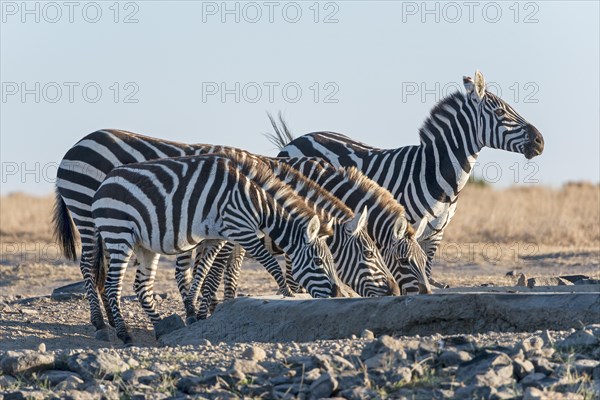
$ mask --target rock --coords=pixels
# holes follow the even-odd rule
[[[538,387],[542,386],[538,383],[541,381],[545,378],[546,378],[546,375],[542,373],[535,372],[526,376],[519,382],[522,386],[524,388],[532,386]]]
[[[534,366],[532,362],[528,360],[514,360],[513,363],[513,367],[514,373],[516,378],[520,380],[524,378],[527,375],[533,372],[534,372]]]
[[[524,390],[523,395],[523,400],[541,400],[546,399],[545,395],[543,391],[534,387],[528,387]]]
[[[592,372],[596,367],[600,366],[600,361],[588,359],[579,359],[574,362],[573,365],[575,368],[576,372],[580,375],[585,374],[589,376],[592,376]]]
[[[523,400],[583,400],[584,396],[577,393],[567,393],[549,392],[539,389],[535,387],[527,387],[523,393]]]
[[[156,338],[158,339],[164,335],[168,334],[177,330],[185,327],[185,324],[182,318],[177,314],[173,314],[168,317],[162,319],[158,322],[154,324],[154,330]]]
[[[394,371],[393,375],[396,380],[397,378],[397,383],[403,382],[401,383],[406,384],[407,384],[411,382],[413,373],[411,369],[407,367],[399,367]]]
[[[121,376],[124,381],[130,384],[134,384],[140,383],[148,385],[159,379],[159,375],[154,372],[150,371],[146,369],[130,369],[125,371]]]
[[[568,275],[564,276],[560,276],[560,278],[568,281],[574,284],[582,280],[587,280],[592,279],[588,276],[584,275]]]
[[[534,366],[536,372],[542,373],[546,375],[552,374],[560,365],[551,361],[546,358],[542,357],[536,357],[531,359]]]
[[[517,275],[517,271],[515,270],[510,270],[512,271],[508,271],[505,275],[506,276],[515,276]]]
[[[247,359],[259,362],[264,360],[267,356],[265,350],[260,347],[254,345],[249,347],[242,353],[242,357],[246,358]]]
[[[524,340],[520,343],[520,348],[526,353],[530,353],[528,352],[539,350],[543,347],[544,343],[544,341],[541,337],[537,336],[533,336]]]
[[[196,376],[187,376],[178,380],[176,384],[176,388],[180,391],[191,395],[201,393],[207,390],[208,385],[209,386],[208,382]],[[218,384],[215,379],[214,385],[210,385],[214,388],[218,388]]]
[[[98,398],[91,393],[86,391],[81,390],[77,390],[71,389],[72,390],[68,390],[63,393],[61,393],[61,400],[96,400],[94,399]]]
[[[361,338],[369,340],[373,340],[375,337],[374,333],[371,331],[367,329],[364,329],[361,334]]]
[[[457,372],[457,378],[467,384],[477,381],[481,383],[496,387],[512,381],[513,369],[511,357],[503,353],[489,350],[485,350],[471,360],[461,364]]]
[[[519,286],[523,287],[527,286],[527,278],[525,274],[521,273],[520,275],[519,273],[519,277],[517,282],[517,286]]]
[[[311,399],[318,399],[330,397],[333,392],[337,389],[338,383],[336,379],[328,373],[324,373],[316,380],[311,384],[308,391]]]
[[[104,352],[98,352],[96,353],[79,353],[69,357],[66,362],[68,369],[79,374],[87,381],[95,378],[104,379],[112,379],[115,373],[125,372],[130,366],[122,360],[118,355]]]
[[[566,350],[574,348],[589,347],[593,347],[598,345],[599,340],[590,331],[586,330],[578,330],[570,335],[566,338],[556,343],[556,348],[559,350]]]
[[[80,299],[84,298],[86,292],[85,285],[85,281],[80,281],[75,283],[60,287],[53,290],[51,295],[51,299],[58,301],[62,301],[76,299]]]
[[[24,375],[28,376],[35,372],[37,372],[53,368],[55,362],[55,358],[53,354],[40,353],[29,350],[21,352],[8,351],[5,356],[0,362],[0,368],[4,374],[13,375],[13,376]]]
[[[573,283],[565,279],[558,277],[537,277],[535,278],[531,278],[527,280],[527,287],[532,288],[536,286],[558,286],[573,285]]]
[[[353,371],[346,371],[339,373],[336,377],[338,383],[338,387],[340,390],[344,390],[356,387],[370,387],[371,383],[368,374],[364,371],[359,372]]]
[[[49,370],[43,372],[37,376],[39,381],[44,382],[50,386],[53,387],[61,384],[61,388],[70,389],[75,389],[84,382],[79,375],[75,373],[67,371],[55,370]]]
[[[457,365],[469,361],[473,358],[470,353],[460,350],[447,350],[442,352],[438,358],[438,362],[443,366],[447,367]]]
[[[255,362],[257,361],[249,360],[235,359],[231,365],[228,371],[230,373],[240,372],[244,374],[248,374],[253,375],[263,374],[268,373],[266,369],[260,365]]]
[[[406,354],[403,350],[402,342],[391,337],[387,335],[384,335],[366,345],[361,353],[361,359],[366,360],[373,357],[378,354],[385,353],[391,353],[395,352],[399,354],[401,358],[406,358]]]
[[[38,350],[40,353],[44,353],[46,350],[46,345],[44,343],[40,343],[38,346]]]

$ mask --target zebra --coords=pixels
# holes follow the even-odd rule
[[[371,214],[368,204],[353,209],[357,216],[352,223],[345,218],[337,216],[340,226],[335,225],[334,234],[327,242],[333,254],[337,272],[341,279],[355,290],[359,295],[367,297],[399,294],[399,288],[393,276],[389,271],[375,243],[368,232],[367,216]],[[331,213],[342,207],[348,209],[338,198],[323,190],[311,180],[307,178],[294,169],[276,159],[256,155],[237,148],[226,146],[206,146],[207,153],[230,157],[240,164],[243,173],[251,177],[252,171],[248,163],[267,163],[274,174],[310,203],[314,203],[316,211]],[[186,271],[179,271],[177,279],[182,297],[186,290],[183,281],[188,275]],[[184,253],[178,257],[178,266],[190,266],[189,253]],[[238,265],[241,266],[241,258],[244,254],[238,254]],[[234,248],[226,248],[230,253]],[[202,259],[197,257],[197,264]],[[238,270],[235,275],[240,275]]]
[[[368,232],[384,255],[384,262],[390,269],[397,283],[401,285],[407,294],[412,292],[431,293],[425,270],[427,257],[416,241],[418,235],[408,223],[404,214],[404,209],[389,192],[381,187],[354,168],[336,168],[321,159],[304,157],[296,158],[278,158],[260,157],[271,165],[284,163],[292,167],[336,196],[352,209],[356,211],[366,206],[369,210]],[[208,307],[219,284],[229,256],[226,251],[231,249],[225,249],[220,252],[225,252],[214,265],[205,281],[206,287],[203,291],[203,303],[200,308],[200,318],[205,318],[208,312]],[[226,291],[225,300],[235,296],[235,289],[230,286],[236,283],[236,278],[229,278],[225,285]],[[228,265],[227,275],[239,276],[240,261]],[[338,270],[338,275],[347,283],[343,277],[344,271]],[[288,281],[293,291],[296,287]],[[219,152],[227,150],[219,148]],[[275,121],[271,120],[276,129]],[[424,228],[423,223],[419,228]]]
[[[370,212],[366,205],[355,214],[338,199],[292,168],[273,159],[266,159],[237,148],[221,146],[210,146],[215,155],[230,158],[244,175],[252,179],[255,165],[263,164],[278,178],[289,186],[311,205],[322,219],[333,218],[333,235],[326,241],[332,253],[338,276],[362,296],[368,297],[400,294],[399,288],[393,276],[386,267],[378,248],[369,234],[367,228],[367,219]],[[197,276],[188,294],[195,301],[200,283],[204,281],[205,269],[210,267],[215,257],[214,250],[210,244],[205,250],[207,261],[200,257],[196,263],[202,266],[195,271]],[[179,280],[188,274],[178,273],[178,287],[183,287]],[[187,252],[178,257],[189,257],[191,253]],[[180,260],[177,265],[187,265]],[[188,315],[189,322],[193,322],[192,317]]]
[[[338,294],[339,288],[331,254],[325,242],[325,237],[332,234],[330,226],[322,224],[319,218],[294,192],[275,177],[268,168],[255,163],[253,179],[246,177],[230,159],[211,155],[202,155],[162,159],[118,167],[109,173],[94,195],[92,206],[92,218],[97,231],[96,255],[93,272],[96,278],[102,278],[107,255],[110,262],[106,274],[105,289],[112,313],[118,338],[131,345],[132,339],[123,320],[119,304],[123,277],[128,262],[134,251],[139,262],[134,287],[139,300],[152,322],[156,324],[161,319],[155,311],[153,285],[159,254],[176,254],[194,249],[203,239],[219,239],[238,243],[266,268],[275,279],[283,295],[291,295],[277,262],[259,240],[259,235],[266,234],[291,257],[293,276],[316,298],[328,297]],[[192,305],[191,289],[186,302],[187,311]],[[222,246],[215,246],[213,253],[219,251]]]
[[[427,274],[432,284],[439,287],[445,286],[431,277],[431,264],[446,228],[455,213],[459,194],[467,183],[479,153],[484,146],[523,154],[528,160],[543,153],[544,139],[539,131],[501,98],[486,90],[485,80],[481,72],[476,71],[474,80],[470,77],[462,77],[466,93],[458,92],[451,94],[437,103],[419,131],[420,144],[392,149],[380,149],[355,141],[344,135],[332,132],[316,132],[307,134],[295,139],[287,132],[287,136],[281,145],[278,157],[306,156],[323,158],[335,166],[355,166],[370,178],[389,191],[405,208],[410,221],[415,227],[425,219],[426,227],[419,243],[427,254]]]

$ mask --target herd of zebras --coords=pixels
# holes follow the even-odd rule
[[[101,130],[85,136],[65,154],[58,171],[54,220],[55,230],[66,257],[76,260],[76,229],[82,242],[80,268],[84,278],[93,323],[100,339],[109,339],[100,302],[104,305],[108,322],[116,328],[118,338],[129,344],[132,340],[122,316],[120,302],[124,272],[131,257],[135,254],[137,268],[134,289],[143,308],[153,323],[159,322],[153,289],[159,254],[177,255],[176,278],[189,322],[207,317],[220,281],[225,279],[225,300],[235,296],[243,256],[246,251],[270,272],[284,297],[305,290],[314,298],[339,296],[342,281],[363,297],[431,292],[431,285],[439,285],[431,276],[431,262],[446,227],[455,212],[458,196],[468,179],[475,160],[483,146],[524,154],[528,160],[543,152],[544,142],[541,133],[504,101],[486,90],[483,76],[477,70],[475,79],[464,77],[465,93],[457,92],[437,103],[419,132],[420,144],[385,150],[367,146],[338,133],[326,132],[310,133],[294,140],[282,120],[280,126],[271,118],[276,133],[270,138],[282,148],[277,157],[258,156],[240,149],[216,145],[175,143],[118,130]],[[285,253],[285,275],[272,254]]]

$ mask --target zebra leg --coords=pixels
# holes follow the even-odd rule
[[[188,293],[192,278],[192,271],[191,267],[192,263],[192,252],[190,251],[177,255],[175,274],[178,289],[184,303]]]
[[[94,260],[95,250],[95,238],[87,234],[81,234],[82,247],[82,251],[80,263],[80,269],[84,280],[86,292],[86,296],[88,300],[90,311],[90,320],[96,331],[96,338],[100,340],[109,341],[109,333],[102,312],[96,279],[92,272],[92,264]],[[104,283],[100,283],[100,287],[104,286]],[[112,313],[106,315],[112,317]],[[100,293],[104,294],[102,289]]]
[[[136,271],[136,275],[134,283],[134,290],[141,305],[153,324],[155,324],[160,321],[160,316],[157,311],[153,288],[156,274],[157,265],[160,255],[141,247],[137,249],[136,256],[140,262]]]
[[[237,239],[238,243],[248,251],[248,253],[264,266],[273,277],[279,286],[279,293],[286,297],[293,297],[293,294],[286,282],[281,270],[280,266],[276,260],[264,246],[258,238],[256,236],[252,237],[245,237],[241,239]]]
[[[421,246],[426,253],[428,258],[426,266],[426,271],[430,284],[435,287],[440,288],[448,288],[450,285],[438,281],[432,277],[432,263],[435,255],[437,251],[439,245],[442,239],[442,234],[438,234],[419,242]]]
[[[200,319],[207,319],[209,312],[209,307],[212,303],[213,299],[216,300],[216,293],[222,279],[224,270],[235,244],[227,241],[216,257],[204,281],[202,288],[202,298],[197,317]]]
[[[292,275],[291,261],[290,257],[286,254],[283,256],[285,257],[286,269],[286,279],[287,283],[292,291],[292,292],[297,293],[306,293],[306,290],[297,283],[294,279]]]
[[[120,300],[121,296],[123,279],[128,262],[133,252],[132,248],[122,243],[107,243],[106,247],[110,257],[110,262],[107,275],[105,289],[115,322],[117,337],[123,341],[127,345],[132,344],[132,339],[123,318],[120,306]]]
[[[245,250],[241,246],[236,244],[230,257],[228,261],[227,266],[226,273],[224,279],[224,300],[230,300],[235,298],[237,294],[238,283],[242,265],[245,253]]]
[[[206,244],[204,253],[195,268],[194,278],[190,287],[190,290],[184,302],[186,311],[186,323],[190,324],[196,321],[196,303],[199,291],[211,266],[219,252],[226,242],[213,240]]]

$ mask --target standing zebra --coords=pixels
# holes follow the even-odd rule
[[[238,243],[266,268],[275,279],[283,295],[291,295],[277,262],[259,240],[259,235],[266,234],[292,258],[292,275],[315,297],[330,297],[339,292],[331,255],[323,236],[332,233],[328,226],[322,226],[319,219],[292,190],[281,182],[265,167],[259,164],[255,165],[254,179],[247,178],[230,159],[210,155],[170,158],[118,167],[111,171],[96,192],[92,205],[93,222],[98,232],[97,252],[94,273],[96,277],[101,277],[107,252],[109,264],[106,280],[106,292],[119,338],[126,344],[131,343],[131,337],[122,318],[119,302],[123,277],[129,259],[135,251],[139,263],[134,288],[142,306],[154,324],[161,319],[155,311],[153,284],[159,254],[177,254],[194,249],[203,239],[219,239]],[[188,309],[192,293],[189,292],[186,304]]]
[[[327,132],[309,133],[294,140],[288,132],[287,139],[281,136],[273,139],[280,141],[280,157],[302,156],[320,157],[337,166],[355,166],[380,185],[388,189],[405,208],[412,224],[417,225],[423,220],[427,220],[427,226],[420,242],[428,257],[427,272],[433,284],[439,285],[431,276],[431,263],[446,227],[455,213],[459,194],[467,182],[479,153],[483,147],[490,147],[524,154],[527,160],[541,154],[545,145],[541,133],[498,96],[486,91],[484,76],[476,70],[475,79],[463,77],[466,94],[457,92],[442,100],[435,106],[419,131],[420,145],[406,146],[395,149],[378,149],[353,140],[339,133]]]

